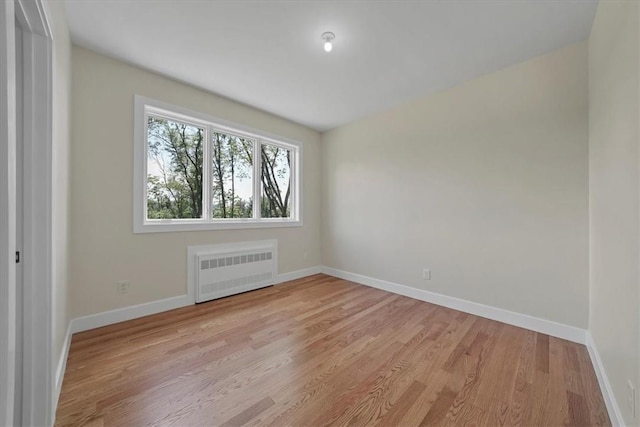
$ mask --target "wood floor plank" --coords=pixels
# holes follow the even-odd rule
[[[324,275],[316,275],[284,284],[73,335],[55,426],[209,426],[364,425],[391,426],[439,425],[611,425],[586,348],[566,341]]]
[[[421,395],[402,417],[397,426],[418,426],[422,422],[429,411],[438,398],[440,392],[447,384],[449,378],[449,374],[442,370],[438,369],[439,370],[432,371],[428,383],[425,383],[425,388]]]
[[[395,404],[391,405],[389,409],[378,421],[375,425],[384,426],[391,426],[400,425],[399,422],[412,405],[417,401],[426,387],[425,385],[415,379],[400,397]]]
[[[549,374],[547,373],[535,370],[532,387],[530,404],[527,406],[525,415],[526,425],[535,426],[542,426],[547,413],[549,386]]]
[[[486,412],[472,404],[466,404],[460,407],[460,411],[455,415],[450,411],[447,415],[447,418],[444,426],[483,426],[487,424],[487,416]]]
[[[543,419],[542,421],[543,425],[573,425],[570,417],[566,386],[565,387],[564,371],[566,368],[564,365],[565,358],[563,348],[562,341],[553,337],[549,337],[549,362],[548,389],[546,406]]]
[[[448,387],[446,385],[439,393],[436,400],[421,422],[419,426],[435,426],[444,424],[446,416],[456,397],[456,393]]]
[[[525,331],[524,336],[524,344],[521,350],[517,366],[517,371],[512,391],[510,403],[509,424],[513,426],[520,426],[527,425],[528,414],[527,410],[533,390],[533,375],[536,369],[533,369],[535,352],[536,333],[531,331]]]
[[[546,335],[538,333],[537,335],[536,348],[536,368],[542,372],[547,373],[549,372],[549,337]]]
[[[242,411],[241,413],[221,424],[221,427],[229,427],[240,426],[245,424],[249,421],[254,418],[262,412],[272,406],[275,402],[269,397],[265,397],[265,398],[256,403],[248,408]]]
[[[590,416],[588,408],[586,403],[586,399],[581,395],[568,391],[567,392],[567,399],[569,407],[569,412],[572,425],[581,426],[587,426],[591,424]]]

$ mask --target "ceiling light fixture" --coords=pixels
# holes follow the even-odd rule
[[[324,41],[324,50],[329,53],[332,49],[332,42],[335,38],[335,37],[334,33],[330,32],[326,32],[321,35],[321,39]]]

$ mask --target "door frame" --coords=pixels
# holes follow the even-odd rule
[[[24,98],[23,89],[23,47],[22,40],[23,34],[21,23],[16,20],[15,36],[16,44],[15,52],[16,64],[16,180],[16,251],[23,252],[22,220],[24,216],[22,211],[23,207],[22,196],[24,192],[22,187],[24,162],[22,141],[24,141],[23,133],[24,125],[22,117],[24,110],[22,103]],[[23,263],[15,263],[16,287],[16,324],[15,335],[16,341],[15,364],[15,372],[22,372],[22,341],[23,337],[22,322],[23,295],[22,294],[23,284],[22,269]],[[14,425],[22,425],[22,375],[15,375],[14,413]]]
[[[53,334],[52,277],[53,254],[52,221],[53,168],[52,159],[53,127],[52,115],[53,77],[53,47],[49,13],[43,0],[15,0],[0,3],[0,22],[5,23],[6,31],[0,32],[0,89],[8,95],[0,105],[0,139],[8,142],[0,145],[0,176],[7,177],[7,185],[0,186],[0,242],[0,262],[1,272],[0,301],[0,385],[0,419],[0,423],[13,424],[13,409],[15,376],[15,246],[16,159],[15,68],[15,19],[19,21],[23,31],[24,84],[23,101],[24,193],[23,248],[21,259],[23,263],[23,342],[22,357],[23,365],[22,376],[22,424],[52,426],[54,419],[52,338]]]
[[[0,425],[13,425],[15,374],[15,303],[15,189],[16,185],[15,168],[16,133],[15,112],[15,15],[13,2],[1,2],[0,7],[0,55]]]

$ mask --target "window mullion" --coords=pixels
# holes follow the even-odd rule
[[[211,202],[211,169],[212,165],[211,152],[211,147],[210,138],[212,134],[211,126],[205,126],[205,143],[203,146],[203,157],[202,178],[203,199],[202,206],[203,206],[202,213],[204,222],[212,222],[212,216],[210,212]]]
[[[260,195],[261,187],[261,148],[262,140],[257,138],[254,147],[254,171],[253,194],[254,192],[253,215],[254,219],[259,220],[261,219],[261,193]]]
[[[145,106],[144,113],[144,160],[142,166],[143,171],[142,174],[144,182],[143,193],[143,223],[148,220],[148,167],[148,114],[146,107]]]
[[[298,199],[297,195],[298,189],[298,172],[297,168],[298,164],[297,158],[298,154],[298,150],[289,150],[290,161],[289,182],[290,199],[289,202],[290,215],[288,216],[293,219],[298,217],[297,208]]]

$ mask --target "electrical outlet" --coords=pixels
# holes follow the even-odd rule
[[[130,282],[125,280],[121,280],[116,283],[116,289],[118,293],[123,294],[127,294],[129,290],[130,286]]]
[[[636,390],[631,380],[627,380],[627,405],[629,410],[634,418],[637,418],[637,407],[636,394]]]
[[[424,280],[431,280],[431,270],[429,269],[423,269],[423,276],[422,276]]]

